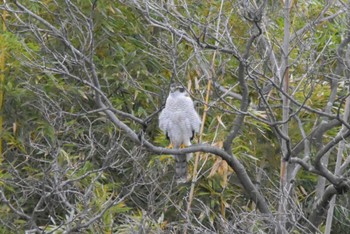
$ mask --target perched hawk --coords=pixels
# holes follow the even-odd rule
[[[180,85],[172,84],[170,87],[170,92],[168,97],[166,101],[165,107],[162,111],[159,117],[159,126],[173,145],[176,150],[182,145],[186,146],[190,146],[195,133],[198,133],[200,129],[201,121],[199,116],[194,107],[194,103],[187,92],[184,87]],[[176,163],[175,167],[176,177],[178,183],[183,183],[187,181],[187,162],[192,156],[192,154],[188,154],[186,155],[174,155]]]

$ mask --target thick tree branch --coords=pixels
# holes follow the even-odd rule
[[[311,222],[306,224],[308,230],[312,231],[313,232],[317,232],[316,226],[317,227],[323,222],[324,218],[325,215],[328,209],[328,206],[333,196],[337,194],[343,194],[349,191],[350,191],[350,181],[345,181],[340,184],[336,186],[334,185],[329,185],[325,190],[321,198],[318,199],[315,208],[311,214],[310,213],[309,221]]]
[[[243,113],[247,111],[248,110],[249,102],[249,93],[248,86],[245,79],[245,71],[247,67],[247,64],[250,53],[250,50],[255,39],[259,37],[260,36],[262,32],[260,27],[257,22],[253,22],[258,31],[258,33],[252,35],[247,43],[245,52],[240,61],[238,69],[238,79],[240,86],[242,94],[242,98],[240,106],[240,109],[241,113],[239,113],[236,117],[234,121],[231,129],[225,140],[224,144],[224,148],[227,152],[231,152],[232,151],[232,147],[231,145],[233,140],[237,137],[242,126],[245,115]]]

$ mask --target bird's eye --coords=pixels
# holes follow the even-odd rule
[[[184,92],[186,90],[182,87],[180,88],[179,89],[180,92]]]

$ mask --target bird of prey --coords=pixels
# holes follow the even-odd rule
[[[190,146],[195,133],[199,132],[201,123],[201,119],[195,109],[194,104],[188,93],[184,87],[178,84],[171,84],[170,88],[170,92],[168,97],[166,101],[165,107],[162,111],[159,117],[159,126],[175,149],[177,149],[184,145],[185,146]],[[178,183],[183,183],[187,181],[187,163],[191,158],[193,154],[189,154],[185,155],[174,155],[175,161],[176,162],[175,167],[176,179]]]

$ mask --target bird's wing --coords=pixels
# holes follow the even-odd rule
[[[168,108],[164,108],[161,113],[159,117],[159,128],[166,134],[167,132],[167,128],[168,130],[170,112],[169,112]]]
[[[189,116],[190,116],[191,120],[191,125],[192,131],[196,132],[197,134],[200,130],[201,122],[201,120],[198,114],[194,108],[195,107],[193,107]]]

